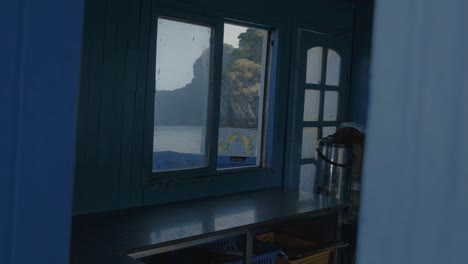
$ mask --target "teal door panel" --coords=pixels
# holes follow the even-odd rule
[[[312,191],[314,183],[316,158],[315,150],[318,140],[335,132],[340,123],[347,120],[347,111],[349,88],[349,67],[351,42],[349,38],[335,36],[298,28],[295,55],[293,63],[293,101],[291,110],[292,114],[288,139],[292,143],[289,150],[286,179],[285,183],[287,187],[304,191]]]

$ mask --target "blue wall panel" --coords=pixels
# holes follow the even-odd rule
[[[19,40],[21,33],[20,29],[22,20],[20,1],[5,1],[0,4],[0,32],[3,32],[0,53],[2,60],[0,64],[0,122],[1,126],[0,133],[0,225],[0,256],[0,263],[11,263],[11,249],[12,227],[13,201],[14,185],[16,173],[16,154],[18,118],[19,98],[18,84],[19,80]]]
[[[0,3],[0,27],[3,34],[0,51],[1,60],[0,65],[0,121],[1,125],[0,150],[0,263],[68,263],[72,199],[72,187],[75,150],[75,131],[80,62],[83,4],[80,0],[68,1],[46,0],[42,1],[16,0],[7,0]]]

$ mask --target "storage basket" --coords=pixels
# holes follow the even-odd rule
[[[246,246],[244,246],[245,240],[243,236],[237,236],[229,238],[217,240],[194,246],[191,248],[204,249],[219,249],[235,251],[239,251]]]
[[[178,250],[171,252],[173,263],[195,263],[189,259],[191,259],[190,255],[198,255],[198,257],[203,256],[205,260],[208,260],[208,263],[237,264],[244,264],[243,256],[233,257],[233,255],[225,254],[225,258],[223,258],[222,250],[233,252],[243,252],[245,249],[245,238],[241,236],[231,238],[218,240],[206,243],[189,248]],[[276,256],[280,253],[280,248],[274,245],[260,241],[254,239],[253,246],[253,250],[255,254],[252,257],[252,264],[274,264]],[[209,258],[210,250],[216,250],[216,257],[213,253],[213,258]],[[224,262],[223,259],[226,259]]]
[[[253,247],[253,252],[258,254],[256,254],[252,255],[252,264],[275,264],[275,262],[276,256],[281,252],[280,248],[272,244],[257,240],[254,240]],[[225,262],[222,264],[244,264],[244,259],[239,259],[241,260]]]
[[[283,234],[279,233],[271,232],[269,233],[261,234],[256,237],[258,240],[273,244],[280,247],[280,248],[287,253],[288,250],[291,250],[317,246],[317,243],[307,241]],[[281,264],[328,264],[330,255],[335,249],[330,249],[296,259],[290,260],[280,256],[276,256],[276,262],[274,263]]]

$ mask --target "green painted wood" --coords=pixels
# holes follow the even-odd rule
[[[119,207],[122,208],[129,207],[130,196],[131,192],[130,188],[132,179],[131,174],[133,164],[131,160],[133,155],[134,119],[136,99],[138,63],[138,55],[139,9],[139,5],[134,5],[127,2],[128,7],[127,12],[127,46],[125,62],[125,85],[122,93],[124,97],[123,104],[122,132],[121,139],[120,164],[119,177],[120,177],[119,186]]]
[[[357,122],[365,126],[367,123],[367,112],[369,96],[369,77],[370,65],[373,18],[373,2],[368,2],[356,6],[355,15],[353,46],[353,57],[351,71],[351,79],[349,113],[349,117],[350,121]]]
[[[147,22],[150,18],[151,12],[151,0],[141,0],[141,4],[139,9],[138,24],[138,40],[137,47],[138,51],[137,55],[136,85],[132,125],[131,152],[128,161],[130,165],[130,171],[121,173],[121,178],[126,179],[121,182],[120,197],[120,208],[131,207],[141,205],[142,199],[142,168],[144,163],[143,152],[144,135],[143,130],[145,122],[144,115],[145,111],[145,107],[147,75],[147,63],[149,59],[148,50],[150,26]]]
[[[157,182],[146,186],[144,189],[143,201],[143,205],[161,204],[175,201],[190,200],[195,197],[199,198],[204,197],[210,197],[239,192],[255,190],[274,187],[279,187],[279,186],[272,184],[270,179],[273,176],[269,170],[266,173],[262,171],[243,173],[242,175],[236,174],[227,174],[215,176],[188,179],[171,181],[170,180]]]
[[[224,25],[223,20],[218,20],[215,24],[215,31],[213,32],[212,51],[213,49],[212,56],[213,56],[212,63],[212,77],[209,97],[208,100],[208,117],[207,121],[208,125],[208,133],[207,138],[211,139],[208,145],[209,152],[208,163],[208,168],[213,171],[216,170],[217,165],[216,163],[218,155],[218,148],[217,139],[219,135],[220,107],[221,103],[220,96],[221,96],[222,70],[223,49],[216,47],[223,47]]]
[[[199,1],[191,0],[135,0],[87,0],[86,5],[82,72],[79,111],[77,152],[75,186],[74,213],[78,214],[138,206],[144,203],[156,203],[198,197],[211,192],[221,194],[283,185],[284,156],[290,156],[284,149],[291,143],[285,136],[288,127],[292,126],[287,108],[295,100],[290,93],[291,51],[294,35],[292,23],[294,17],[313,28],[348,35],[352,34],[354,7],[345,1],[302,1],[296,0],[291,3],[261,0],[252,1],[242,0],[234,5],[226,5],[224,1],[206,0]],[[248,22],[277,29],[276,53],[276,75],[271,78],[275,85],[275,98],[269,105],[274,118],[268,121],[267,129],[273,132],[268,144],[270,150],[265,159],[269,169],[250,174],[241,172],[226,175],[195,186],[183,180],[176,184],[169,185],[169,189],[156,188],[147,181],[151,174],[152,156],[153,113],[154,87],[148,89],[154,69],[148,66],[155,55],[150,45],[151,33],[151,11],[158,12],[160,6],[169,6],[178,9],[187,10],[212,18],[226,18]],[[245,175],[254,175],[250,184],[246,179]]]
[[[271,173],[271,177],[269,177],[269,184],[273,186],[281,186],[282,182],[285,140],[284,134],[286,129],[287,111],[283,111],[287,108],[288,89],[284,89],[288,84],[289,79],[287,74],[279,74],[281,73],[288,72],[289,68],[290,54],[290,46],[291,40],[286,36],[290,36],[290,28],[287,20],[281,23],[273,32],[272,36],[273,44],[271,48],[272,53],[269,86],[269,93],[273,96],[266,105],[269,115],[267,116],[266,131],[271,136],[266,138],[266,149],[271,151],[266,151],[265,156],[265,163],[267,167],[272,168]]]
[[[144,107],[142,112],[143,116],[142,129],[141,133],[143,137],[141,168],[139,176],[144,187],[146,185],[152,172],[153,147],[154,119],[154,112],[152,103],[155,97],[155,93],[154,84],[155,80],[154,76],[155,72],[155,66],[156,50],[150,48],[154,43],[152,40],[156,39],[157,33],[154,28],[157,23],[157,18],[153,16],[155,1],[152,1],[151,8],[145,21],[143,22],[147,27],[146,35],[148,36],[147,41],[147,56],[146,61],[142,62],[142,66],[146,75],[144,86],[142,89],[145,95],[144,100],[142,102]]]
[[[291,143],[286,151],[288,152],[285,168],[284,182],[286,187],[292,189],[299,189],[300,164],[315,163],[314,159],[301,159],[302,141],[303,127],[317,127],[318,131],[318,139],[323,135],[321,129],[325,126],[337,126],[342,122],[347,120],[347,115],[348,103],[350,62],[351,38],[344,36],[336,35],[335,31],[318,33],[313,27],[301,28],[306,24],[300,20],[295,23],[296,27],[295,48],[293,64],[291,75],[293,78],[291,86],[295,90],[291,91],[290,106],[290,120],[288,130],[288,139]],[[322,58],[321,84],[305,84],[306,69],[307,61],[307,51],[314,47],[324,47],[323,51]],[[328,49],[332,49],[338,52],[341,57],[340,83],[339,88],[331,88],[324,83],[326,75],[327,57]],[[308,122],[303,122],[304,100],[304,93],[306,89],[312,89],[321,91],[320,98],[318,121]],[[339,90],[337,121],[323,121],[324,92],[331,90]]]
[[[140,32],[140,5],[135,1],[122,0],[118,2],[99,1],[88,1],[85,22],[85,49],[83,57],[91,59],[83,61],[82,70],[81,91],[80,96],[77,162],[75,184],[74,212],[78,213],[107,210],[123,207],[133,206],[141,204],[141,184],[136,183],[131,172],[134,165],[131,161],[134,156],[133,136],[135,128],[134,124],[137,84],[138,62],[140,53],[138,49]],[[137,198],[130,196],[139,193]],[[86,48],[86,42],[91,47]]]
[[[95,175],[100,159],[98,154],[99,140],[99,118],[101,95],[103,63],[104,35],[106,0],[97,0],[95,1],[87,1],[85,8],[84,27],[82,55],[83,59],[82,63],[78,113],[77,136],[77,147],[76,165],[74,183],[74,213],[85,212],[99,210],[103,208],[113,208],[109,205],[108,196],[104,198],[100,190],[105,186],[105,181],[100,181]]]
[[[94,178],[101,183],[96,190],[98,197],[106,196],[107,204],[110,208],[114,208],[118,207],[120,163],[121,142],[123,110],[123,105],[122,94],[124,90],[123,84],[125,83],[125,65],[127,40],[123,32],[125,32],[125,6],[123,0],[108,2],[106,13],[106,21],[104,37],[105,48],[103,54],[103,68],[101,94],[101,108],[98,114],[100,119],[99,128],[99,145],[98,149],[99,159],[95,172]]]
[[[313,25],[317,27],[321,26],[329,30],[332,28],[339,30],[344,30],[348,32],[352,32],[353,24],[353,4],[348,1],[340,0],[329,1],[317,0],[304,1],[302,0],[294,0],[287,2],[282,1],[260,0],[250,1],[252,0],[239,0],[229,3],[225,1],[205,0],[153,0],[154,2],[200,12],[210,15],[222,15],[226,17],[241,17],[252,22],[258,21],[260,25],[262,21],[271,20],[279,21],[293,17],[307,20],[309,25]]]

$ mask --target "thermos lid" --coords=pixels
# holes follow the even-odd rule
[[[339,140],[337,138],[330,136],[329,136],[319,140],[319,146],[335,147],[342,148],[352,148],[352,145]]]

